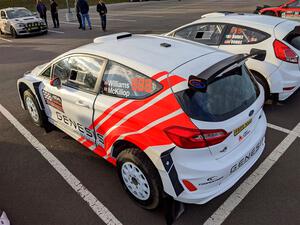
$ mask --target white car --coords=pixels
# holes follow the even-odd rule
[[[28,111],[34,123],[40,126],[49,121],[92,151],[116,166],[121,182],[128,193],[140,206],[149,209],[156,208],[165,192],[180,202],[202,204],[228,190],[249,170],[263,152],[266,128],[266,119],[262,108],[264,101],[263,89],[250,74],[244,63],[248,56],[234,55],[209,47],[172,39],[167,37],[122,33],[97,38],[90,44],[70,51],[43,65],[37,67],[18,80],[17,85],[22,107]]]
[[[212,13],[204,15],[198,20],[180,27],[168,33],[167,36],[186,39],[218,48],[235,54],[242,53],[250,53],[251,49],[258,49],[266,51],[266,56],[264,61],[259,61],[251,59],[247,60],[247,65],[260,84],[264,86],[266,98],[268,98],[270,93],[280,100],[285,100],[290,96],[299,88],[300,84],[299,56],[300,54],[300,23],[279,18],[268,16],[249,14],[225,13]]]
[[[19,36],[40,33],[47,33],[47,26],[45,23],[45,21],[38,17],[30,11],[27,9],[23,7],[12,7],[14,8],[10,8],[0,9],[0,33],[3,34],[10,34],[14,37],[18,37]]]

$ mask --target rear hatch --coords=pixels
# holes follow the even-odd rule
[[[257,83],[244,64],[244,62],[231,66],[215,77],[211,81],[207,83],[206,91],[198,91],[188,86],[188,81],[185,86],[173,91],[182,108],[201,132],[203,139],[206,139],[208,143],[206,147],[216,159],[221,158],[238,147],[244,141],[254,134],[255,130],[258,125],[260,117],[262,113],[262,107],[264,100],[263,92],[261,87]],[[194,60],[176,69],[172,74],[182,75],[187,81],[191,75],[202,74],[204,69],[197,69],[202,67],[204,62],[213,69],[220,58],[220,52],[210,54]],[[206,69],[203,73],[210,73],[210,69]]]

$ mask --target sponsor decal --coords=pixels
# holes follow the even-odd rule
[[[95,138],[93,129],[90,129],[82,125],[82,124],[67,117],[66,115],[59,112],[56,112],[56,114],[57,120],[61,122],[72,129],[77,133],[89,140],[93,140],[92,141],[96,140],[96,143],[102,147],[104,147],[104,139],[102,134],[96,133],[96,137]]]
[[[222,179],[223,177],[224,176],[219,177],[217,176],[213,176],[208,178],[207,178],[206,182],[200,183],[199,182],[199,186],[201,186],[213,183]]]
[[[263,139],[261,139],[257,145],[245,156],[237,163],[233,166],[232,167],[230,170],[230,174],[235,172],[236,171],[240,168],[254,156],[260,148],[261,145],[263,141]]]
[[[248,126],[251,124],[252,120],[251,118],[250,120],[249,120],[238,128],[234,130],[234,136],[236,136]]]
[[[44,89],[42,90],[43,96],[47,105],[51,106],[56,109],[62,112],[64,112],[62,104],[62,99],[58,96],[51,93],[47,91],[45,91]]]

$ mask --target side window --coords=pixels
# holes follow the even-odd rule
[[[45,78],[50,78],[51,72],[51,67],[50,67],[46,69],[40,76],[47,77]]]
[[[6,15],[4,11],[1,11],[1,19],[5,19],[6,17]]]
[[[118,63],[111,61],[110,60],[103,75],[102,86],[103,92],[104,94],[122,98],[139,99],[145,98],[153,94],[161,89],[161,85],[157,82],[146,76],[136,71]]]
[[[69,58],[66,58],[54,64],[53,67],[52,78],[59,77],[61,81],[62,84],[65,84],[67,81],[70,74],[70,71]]]
[[[75,57],[70,57],[69,61],[70,69],[70,75],[68,80],[67,85],[81,90],[90,91],[94,91],[95,86],[100,72],[102,68],[104,63],[101,59],[93,57],[85,56],[77,56]]]
[[[198,25],[193,25],[182,29],[176,32],[174,36],[202,43],[210,45],[217,45],[222,37],[221,36],[225,26],[224,24],[196,24]]]
[[[236,26],[232,26],[226,34],[223,42],[224,45],[234,45],[253,44],[258,43],[268,38],[269,36],[266,34],[262,32],[249,28],[242,27]]]

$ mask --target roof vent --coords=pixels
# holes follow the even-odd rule
[[[117,40],[129,37],[133,36],[132,35],[131,33],[126,33],[128,34],[124,34],[117,36]]]
[[[165,43],[161,43],[160,45],[161,47],[165,47],[166,48],[171,47],[171,44]]]
[[[113,34],[100,37],[94,39],[94,43],[103,43],[107,41],[114,41],[124,38],[131,37],[132,35],[131,33],[125,32],[120,32],[122,33]]]

